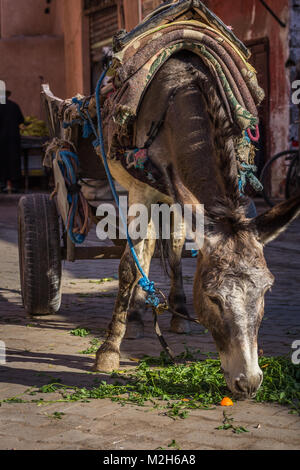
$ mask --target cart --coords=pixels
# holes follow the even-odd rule
[[[24,307],[27,313],[31,315],[48,315],[57,313],[60,309],[62,294],[61,290],[62,264],[64,260],[71,262],[79,260],[109,260],[121,258],[126,246],[126,240],[122,239],[112,240],[115,246],[104,246],[100,244],[93,246],[77,246],[72,240],[64,228],[64,222],[68,216],[67,191],[61,179],[61,174],[53,163],[51,170],[52,185],[55,189],[55,197],[51,197],[51,193],[47,194],[27,194],[20,199],[18,210],[18,234],[20,274],[22,298]],[[64,128],[63,123],[67,113],[71,119],[76,117],[77,110],[70,100],[61,100],[53,95],[48,85],[43,85],[42,95],[46,108],[48,126],[52,139],[62,138],[75,144],[79,160],[80,168],[78,178],[83,181],[95,182],[106,189],[106,203],[109,189],[103,164],[95,152],[92,142],[93,138],[83,139],[80,127]],[[101,198],[97,199],[93,190],[91,196],[86,189],[85,198],[89,207],[92,223],[97,224],[100,219],[96,214],[97,207],[101,202]],[[193,256],[189,250],[182,255],[187,258]],[[159,257],[160,253],[156,250],[155,257]],[[47,166],[47,156],[43,164]]]
[[[114,246],[82,246],[76,246],[63,228],[63,221],[67,216],[68,205],[66,189],[62,183],[59,173],[53,166],[51,172],[52,186],[58,189],[55,197],[51,197],[51,194],[27,194],[20,199],[18,210],[18,237],[21,290],[23,303],[26,312],[31,315],[47,315],[56,313],[60,309],[61,299],[62,262],[66,260],[72,262],[79,260],[120,259],[126,245],[126,240],[114,240]],[[46,108],[48,125],[52,139],[57,138],[70,139],[77,146],[80,165],[80,171],[79,176],[82,181],[87,180],[100,183],[100,187],[107,189],[105,170],[100,160],[95,153],[91,141],[83,139],[77,128],[71,129],[68,136],[62,124],[62,111],[70,107],[70,100],[63,101],[53,95],[48,85],[44,85],[42,95]],[[92,222],[96,224],[99,220],[96,216],[96,207],[101,201],[95,201],[95,190],[90,200],[86,199],[89,206]]]

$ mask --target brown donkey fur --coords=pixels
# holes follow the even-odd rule
[[[162,116],[164,109],[168,109],[161,130],[149,150],[149,158],[160,170],[165,189],[162,193],[148,185],[131,178],[118,162],[110,161],[110,167],[113,175],[129,192],[129,203],[143,203],[149,208],[154,203],[204,204],[207,217],[204,244],[199,255],[194,284],[194,305],[199,319],[211,332],[219,352],[225,378],[230,389],[239,396],[253,396],[262,382],[262,373],[258,365],[257,348],[257,335],[264,311],[264,296],[275,280],[267,267],[263,251],[264,245],[279,235],[300,212],[300,196],[278,206],[256,219],[248,220],[245,214],[245,203],[239,194],[237,165],[233,137],[239,133],[228,120],[217,91],[216,83],[198,56],[184,51],[168,60],[159,71],[148,90],[142,103],[137,124],[137,146],[142,147],[152,122]],[[127,325],[127,314],[131,311],[131,326],[136,328],[133,335],[137,335],[141,326],[140,313],[145,296],[137,285],[140,276],[128,247],[120,262],[119,274],[120,286],[107,338],[97,353],[94,370],[111,371],[119,367],[120,347]],[[185,237],[184,230],[180,242],[171,237],[170,250],[172,288],[170,295],[170,303],[174,308],[185,312],[180,260]],[[144,270],[148,274],[155,243],[150,239],[135,241],[135,248]],[[173,329],[178,332],[182,326],[173,317]],[[149,234],[153,222],[149,216]]]

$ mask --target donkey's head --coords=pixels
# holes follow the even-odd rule
[[[258,364],[257,338],[260,325],[264,314],[264,298],[267,291],[273,286],[274,278],[267,266],[264,256],[263,249],[264,245],[276,238],[300,212],[300,196],[277,206],[265,214],[251,220],[246,218],[242,208],[230,207],[230,202],[212,212],[202,252],[199,258],[194,287],[194,296],[195,308],[200,320],[211,332],[219,352],[223,371],[228,387],[237,395],[244,397],[253,396],[261,385],[263,376]]]

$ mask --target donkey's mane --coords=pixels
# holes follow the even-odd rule
[[[247,199],[241,196],[238,179],[238,164],[235,145],[235,139],[241,135],[241,130],[235,123],[231,121],[226,110],[221,97],[216,79],[206,64],[196,55],[191,52],[181,51],[173,56],[173,59],[179,59],[181,67],[174,66],[174,72],[168,75],[167,80],[170,95],[180,89],[185,89],[191,86],[198,86],[206,104],[206,110],[208,117],[212,124],[215,155],[218,162],[218,168],[224,184],[224,193],[222,197],[217,197],[209,208],[206,208],[206,214],[207,226],[220,226],[221,222],[232,227],[225,231],[235,233],[247,226],[248,222],[245,215],[248,203]],[[179,203],[183,202],[179,198]],[[174,200],[178,200],[176,196]]]

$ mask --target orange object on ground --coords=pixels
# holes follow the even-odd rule
[[[233,401],[228,397],[224,397],[221,402],[220,405],[223,406],[233,406]]]

